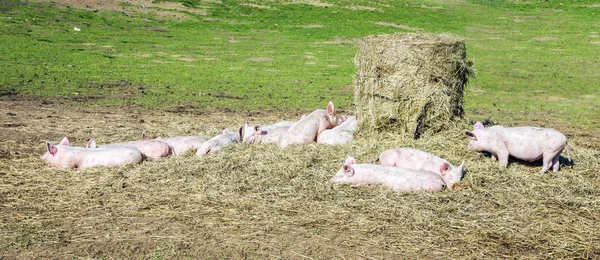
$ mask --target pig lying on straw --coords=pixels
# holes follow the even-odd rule
[[[53,145],[47,141],[46,144],[47,152],[40,157],[45,162],[52,166],[67,168],[88,168],[98,166],[106,166],[113,167],[128,164],[138,164],[142,162],[144,157],[140,151],[134,147],[126,146],[99,148],[72,147],[68,138],[64,137],[58,145]]]
[[[438,192],[443,190],[448,185],[440,175],[432,172],[373,164],[356,164],[356,160],[352,157],[348,157],[343,166],[329,181],[333,183],[342,183],[358,185],[376,184],[380,184],[398,191],[419,191]]]

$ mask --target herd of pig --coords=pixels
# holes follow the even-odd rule
[[[336,117],[333,103],[329,102],[326,109],[318,109],[296,121],[284,121],[265,126],[259,125],[250,125],[248,121],[236,133],[223,128],[220,134],[209,140],[196,136],[186,136],[149,139],[143,132],[141,140],[110,144],[98,146],[92,137],[86,147],[71,146],[68,137],[63,138],[57,146],[46,141],[47,152],[40,159],[53,166],[68,168],[86,168],[98,166],[116,166],[141,163],[146,158],[156,159],[167,156],[179,155],[195,149],[197,156],[201,157],[207,154],[216,152],[223,147],[241,141],[247,144],[277,144],[282,150],[288,146],[312,142],[332,145],[349,143],[353,140],[357,125],[357,118],[353,116]],[[446,188],[450,189],[461,180],[464,174],[464,160],[458,167],[441,158],[426,152],[408,148],[392,148],[381,153],[378,159],[380,164],[357,164],[355,158],[348,156],[341,169],[328,181],[355,185],[378,184],[400,191],[409,191],[422,190],[436,193]],[[563,134],[552,129],[535,127],[510,127],[494,126],[487,128],[477,121],[473,131],[465,131],[468,141],[468,146],[471,150],[490,153],[492,159],[499,161],[501,167],[507,167],[509,156],[529,162],[543,159],[542,174],[551,168],[556,173],[560,166],[559,160],[561,153],[567,146],[567,139]]]

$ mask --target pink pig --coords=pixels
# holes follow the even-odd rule
[[[337,119],[334,112],[334,104],[330,101],[327,106],[327,110],[318,109],[308,115],[292,125],[280,138],[279,143],[278,142],[280,148],[284,148],[292,144],[301,144],[316,141],[318,135],[325,130],[333,128],[337,125]]]
[[[354,116],[347,117],[343,116],[341,118],[342,122],[341,124],[331,129],[322,131],[317,137],[317,143],[327,144],[332,145],[344,144],[349,143],[354,139],[354,134],[356,130],[357,126],[357,118]]]
[[[40,157],[43,161],[53,166],[65,168],[88,168],[98,166],[106,166],[113,167],[128,164],[138,164],[142,162],[144,158],[140,151],[133,147],[123,147],[99,148],[95,149],[80,147],[71,147],[69,139],[65,136],[58,145],[54,146],[50,142],[46,142],[47,152]]]
[[[248,138],[246,143],[255,144],[261,144],[278,143],[278,142],[282,135],[284,135],[291,126],[282,126],[266,131],[262,129],[261,125],[254,126],[255,131],[254,132],[254,136]]]
[[[469,138],[468,147],[472,150],[480,152],[484,151],[490,152],[494,160],[498,159],[500,166],[504,168],[507,166],[509,157],[510,156],[526,161],[532,162],[541,159],[543,160],[543,166],[541,172],[545,173],[548,169],[552,168],[553,172],[558,172],[560,165],[559,161],[560,155],[563,150],[567,145],[567,138],[561,133],[555,130],[547,128],[531,127],[511,127],[493,126],[486,129],[480,122],[476,122],[473,132],[465,131],[465,135]],[[570,156],[567,149],[567,153],[570,161]]]
[[[197,150],[196,154],[199,158],[209,153],[213,153],[219,150],[223,147],[240,141],[240,138],[242,129],[240,129],[240,132],[232,132],[225,128],[222,127],[221,134],[216,136],[200,145],[200,146]]]
[[[173,147],[173,155],[179,155],[183,154],[189,150],[196,151],[200,146],[200,145],[206,141],[205,139],[199,136],[179,136],[175,137],[170,137],[166,138],[158,137],[153,140],[161,141],[166,143]],[[144,132],[142,135],[142,140],[150,140]]]
[[[155,159],[160,159],[158,158],[169,156],[174,154],[174,148],[168,144],[164,142],[157,140],[142,140],[125,142],[108,144],[101,146],[97,146],[95,139],[91,138],[88,142],[87,147],[90,148],[120,147],[123,146],[131,146],[137,148],[142,154],[148,158]]]
[[[433,172],[441,176],[448,185],[448,189],[452,189],[453,185],[461,180],[464,174],[463,169],[464,165],[464,161],[457,167],[445,160],[429,153],[414,149],[408,148],[393,148],[385,151],[380,154],[379,159],[380,165],[405,168],[417,170]]]
[[[296,122],[290,121],[282,121],[271,125],[263,126],[258,124],[253,126],[247,121],[244,126],[243,133],[243,142],[247,144],[258,144],[262,143],[263,136],[272,131],[281,127],[286,127],[288,128]],[[260,128],[260,130],[257,129]]]
[[[415,170],[403,168],[386,166],[374,164],[356,164],[355,158],[349,156],[346,160],[343,166],[329,181],[333,183],[343,183],[359,185],[376,184],[380,184],[398,191],[413,191],[422,190],[430,192],[438,192],[443,190],[447,185],[444,180],[437,174],[432,172]]]

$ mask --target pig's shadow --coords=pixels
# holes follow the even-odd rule
[[[514,163],[522,164],[527,166],[536,167],[541,167],[543,163],[543,160],[541,159],[531,162],[522,160],[514,157],[513,156],[509,156],[509,164]],[[573,167],[575,163],[571,160],[570,162],[568,158],[567,158],[561,155],[559,159],[560,166],[563,167]],[[483,152],[484,155],[491,158],[491,153],[487,152]]]

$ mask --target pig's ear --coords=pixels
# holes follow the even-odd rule
[[[96,142],[94,138],[90,138],[87,143],[86,147],[89,148],[96,148],[97,146]]]
[[[142,133],[141,141],[142,140],[149,140],[149,139],[146,134],[144,130]]]
[[[59,144],[61,145],[68,146],[70,145],[70,139],[69,141],[68,137],[64,137],[60,142]]]
[[[463,162],[457,167],[462,173],[464,170],[464,165],[465,161],[461,161]]]
[[[343,167],[344,175],[348,177],[352,177],[353,176],[355,172],[351,165],[343,165]]]
[[[261,130],[261,126],[262,125],[258,124],[254,126],[254,130],[257,132],[260,132]]]
[[[445,175],[446,172],[451,169],[451,165],[449,163],[445,162],[441,165],[440,169],[440,173],[443,175]]]
[[[47,150],[51,155],[55,155],[57,152],[57,148],[48,141],[46,141]]]
[[[465,134],[470,140],[477,141],[477,138],[474,133],[467,131],[465,131]]]
[[[224,134],[228,132],[228,129],[223,127],[221,130],[221,133]]]
[[[474,125],[474,130],[477,130],[484,129],[484,127],[482,123],[478,121],[478,123],[477,121]]]
[[[330,101],[327,106],[327,112],[329,115],[333,115],[335,114],[334,111],[334,106],[333,102]]]

